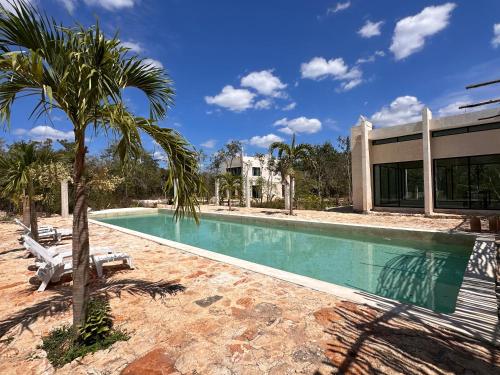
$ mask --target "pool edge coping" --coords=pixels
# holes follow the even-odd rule
[[[462,284],[459,290],[455,312],[450,314],[438,313],[426,308],[411,305],[363,291],[331,283],[252,262],[229,256],[193,246],[151,235],[115,225],[102,222],[94,219],[124,216],[145,213],[157,213],[163,210],[172,212],[173,210],[166,208],[145,208],[132,210],[126,209],[117,209],[109,210],[101,216],[96,212],[89,218],[89,222],[125,233],[149,240],[178,250],[234,266],[243,269],[261,274],[331,295],[335,297],[376,308],[385,312],[393,311],[414,321],[421,320],[426,323],[440,326],[457,333],[498,346],[500,346],[500,338],[498,332],[498,319],[496,324],[489,322],[483,323],[483,330],[474,329],[478,323],[467,324],[468,315],[475,312],[469,312],[466,307],[459,305],[460,297],[469,283],[473,284],[479,281],[475,275],[468,274],[469,264],[473,256],[474,250],[469,259]],[[458,233],[446,231],[388,227],[382,227],[348,223],[338,225],[356,228],[370,228],[396,230],[401,230],[420,233],[424,232],[451,235],[465,235],[477,238],[475,234],[463,232]],[[230,214],[225,216],[239,216],[243,218],[262,218],[258,215],[244,215]],[[268,220],[286,220],[296,222],[297,220],[289,218],[264,218]],[[315,220],[316,223],[325,224],[339,224]],[[467,316],[462,315],[458,316],[458,311],[467,311]],[[223,216],[223,214],[209,212],[211,214]],[[488,318],[483,314],[478,314],[483,318]],[[495,298],[494,287],[491,292]],[[111,215],[116,213],[121,213],[121,215]]]

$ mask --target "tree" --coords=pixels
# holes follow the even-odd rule
[[[291,144],[289,144],[282,142],[275,142],[270,145],[270,153],[273,154],[277,149],[279,162],[281,166],[282,175],[284,178],[286,184],[286,177],[290,177],[289,190],[290,192],[289,197],[290,201],[289,214],[293,215],[294,184],[295,182],[295,168],[298,163],[307,159],[310,152],[310,146],[306,144],[295,144],[296,139],[295,134],[293,134]]]
[[[37,216],[34,198],[35,192],[35,180],[37,177],[37,166],[47,162],[46,154],[37,148],[38,144],[34,142],[27,143],[21,142],[12,146],[8,154],[0,156],[0,185],[3,197],[10,197],[17,200],[21,196],[23,203],[23,217],[25,213],[29,218],[30,228],[34,239],[38,242],[38,235]]]
[[[231,202],[232,196],[234,192],[240,192],[242,185],[242,180],[241,176],[234,175],[231,173],[227,172],[218,176],[220,183],[220,191],[226,191],[228,195],[228,203],[229,211],[231,211]]]
[[[181,135],[173,130],[159,127],[156,121],[164,118],[173,100],[172,83],[162,68],[155,67],[122,46],[117,35],[111,38],[106,37],[97,24],[88,28],[81,26],[71,28],[63,27],[28,3],[15,0],[12,11],[0,4],[0,47],[3,53],[0,57],[0,113],[2,120],[8,124],[12,106],[18,96],[29,95],[38,99],[32,115],[37,117],[49,112],[54,108],[62,110],[73,125],[75,140],[73,173],[74,193],[72,258],[73,262],[73,325],[78,326],[85,321],[87,303],[89,295],[89,241],[86,190],[84,175],[87,149],[85,143],[86,131],[91,128],[96,132],[113,133],[119,137],[117,152],[123,161],[127,155],[137,154],[141,148],[140,132],[148,134],[165,150],[169,164],[169,183],[178,180],[178,204],[175,217],[183,215],[186,211],[196,216],[197,199],[194,193],[200,189],[200,182],[195,154]],[[133,87],[144,93],[150,106],[149,118],[136,117],[123,105],[122,94],[127,87]]]

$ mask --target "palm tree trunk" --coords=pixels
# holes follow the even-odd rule
[[[289,213],[291,217],[293,214],[293,210],[294,192],[295,188],[294,184],[295,182],[295,178],[292,176],[290,176],[290,184],[289,191],[290,189],[289,196],[290,203],[289,206]]]
[[[228,208],[230,212],[231,210],[231,192],[230,194],[228,189]]]
[[[89,239],[85,182],[82,177],[85,169],[85,157],[86,149],[85,145],[84,132],[75,132],[77,147],[76,155],[74,165],[74,184],[75,188],[74,193],[73,229],[72,246],[73,274],[73,327],[79,326],[85,322],[86,314],[86,310],[89,294],[88,288],[89,278]]]
[[[29,179],[28,184],[28,202],[29,210],[30,228],[34,241],[38,241],[38,235],[37,216],[35,203],[33,199],[34,190],[33,186],[33,182],[30,176],[27,178]]]

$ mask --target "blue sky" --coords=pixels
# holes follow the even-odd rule
[[[210,154],[231,139],[245,140],[247,153],[264,151],[270,141],[289,138],[294,131],[301,142],[333,141],[340,135],[348,135],[350,127],[356,124],[360,115],[370,118],[376,126],[388,126],[417,119],[423,105],[430,107],[436,116],[459,113],[457,104],[496,96],[499,88],[477,89],[471,92],[465,90],[466,84],[500,77],[500,0],[427,1],[385,1],[353,0],[349,1],[297,0],[207,1],[195,0],[30,0],[67,25],[77,21],[90,26],[98,16],[103,29],[110,34],[119,31],[121,40],[138,53],[165,67],[175,83],[176,95],[175,105],[162,125],[176,128],[192,143]],[[71,126],[60,113],[53,113],[51,118],[27,119],[33,103],[23,98],[14,108],[10,130],[0,132],[0,136],[9,141],[50,137],[71,137]],[[128,90],[124,95],[128,105],[137,115],[147,115],[147,106],[143,96]],[[104,136],[89,134],[91,152],[100,152],[107,144]],[[145,139],[145,148],[155,151],[151,139]]]

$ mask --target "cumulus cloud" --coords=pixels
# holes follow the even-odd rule
[[[380,31],[382,24],[383,26],[384,21],[374,22],[367,20],[363,26],[358,32],[359,35],[364,38],[370,38],[372,37],[381,35],[381,31]]]
[[[404,18],[397,22],[394,32],[390,49],[397,60],[403,59],[420,50],[424,47],[426,39],[442,30],[448,26],[451,13],[457,5],[453,3],[447,3],[439,6],[430,6],[425,8],[418,14]]]
[[[202,143],[201,144],[202,147],[209,148],[209,149],[214,148],[216,144],[216,140],[214,139],[208,139],[208,140]]]
[[[385,52],[381,50],[377,50],[371,55],[365,58],[359,58],[356,62],[356,64],[361,64],[373,62],[378,58],[376,57],[383,57],[385,56]]]
[[[74,131],[67,131],[67,132],[59,130],[47,125],[39,125],[29,130],[22,128],[18,128],[13,131],[15,135],[21,136],[37,141],[42,141],[47,139],[58,140],[74,140]]]
[[[149,59],[144,59],[144,64],[147,65],[152,66],[150,67],[158,68],[162,69],[163,68],[163,64],[159,61],[154,59],[147,58]]]
[[[160,161],[162,161],[166,162],[168,159],[167,155],[164,152],[160,151],[155,151],[152,155],[153,159]]]
[[[271,108],[273,101],[270,99],[265,98],[267,99],[262,99],[256,102],[255,104],[255,108],[258,109],[267,109]]]
[[[71,14],[73,14],[75,9],[76,9],[77,4],[77,0],[55,0],[59,3]]]
[[[277,97],[281,97],[284,95],[281,90],[285,89],[287,85],[281,82],[280,78],[273,74],[273,70],[265,70],[258,72],[252,72],[247,75],[241,79],[241,86],[255,89],[258,93],[263,95]]]
[[[236,112],[240,112],[253,107],[253,101],[256,95],[248,90],[246,89],[237,89],[230,85],[226,85],[218,95],[212,96],[206,96],[205,100],[207,104],[216,105]]]
[[[283,111],[288,111],[293,110],[296,106],[297,103],[296,102],[292,102],[282,108]]]
[[[327,60],[322,57],[315,57],[308,62],[301,64],[301,72],[302,78],[317,80],[323,79],[327,77],[331,77],[335,80],[341,81],[341,88],[345,90],[351,89],[358,85],[362,82],[362,72],[360,68],[356,66],[349,68],[342,58],[338,58]]]
[[[415,96],[402,96],[397,98],[388,106],[381,107],[381,110],[372,115],[371,120],[375,125],[382,127],[386,127],[394,125],[416,122],[421,120],[421,112],[424,106]]]
[[[144,52],[145,49],[144,48],[140,43],[132,41],[125,41],[121,43],[123,47],[129,48],[132,52],[139,54],[143,52]]]
[[[134,6],[140,0],[84,0],[84,1],[87,5],[96,6],[100,6],[106,9],[111,11],[118,10],[126,8],[130,8]]]
[[[322,126],[321,121],[315,118],[310,119],[303,116],[293,119],[283,118],[275,122],[273,126],[282,126],[277,130],[286,134],[301,133],[313,134],[320,131]]]
[[[4,0],[0,0],[0,5],[1,5],[6,9],[9,11],[13,11],[12,1]],[[34,0],[25,0],[26,3],[33,3],[36,1]]]
[[[347,2],[339,2],[333,7],[331,7],[327,9],[327,13],[328,15],[337,13],[344,10],[348,9],[351,5],[351,2],[349,1],[345,1]]]
[[[265,148],[269,148],[270,145],[274,142],[282,142],[283,140],[284,139],[272,133],[267,135],[261,136],[254,136],[249,140],[249,144],[258,147]]]
[[[500,23],[498,23],[493,26],[493,30],[494,34],[493,38],[491,42],[493,47],[496,48],[499,46],[500,46]]]
[[[459,109],[459,107],[463,105],[468,104],[466,101],[458,101],[451,103],[446,106],[439,109],[438,112],[439,117],[451,116],[454,115],[463,113],[466,111],[463,109]]]

